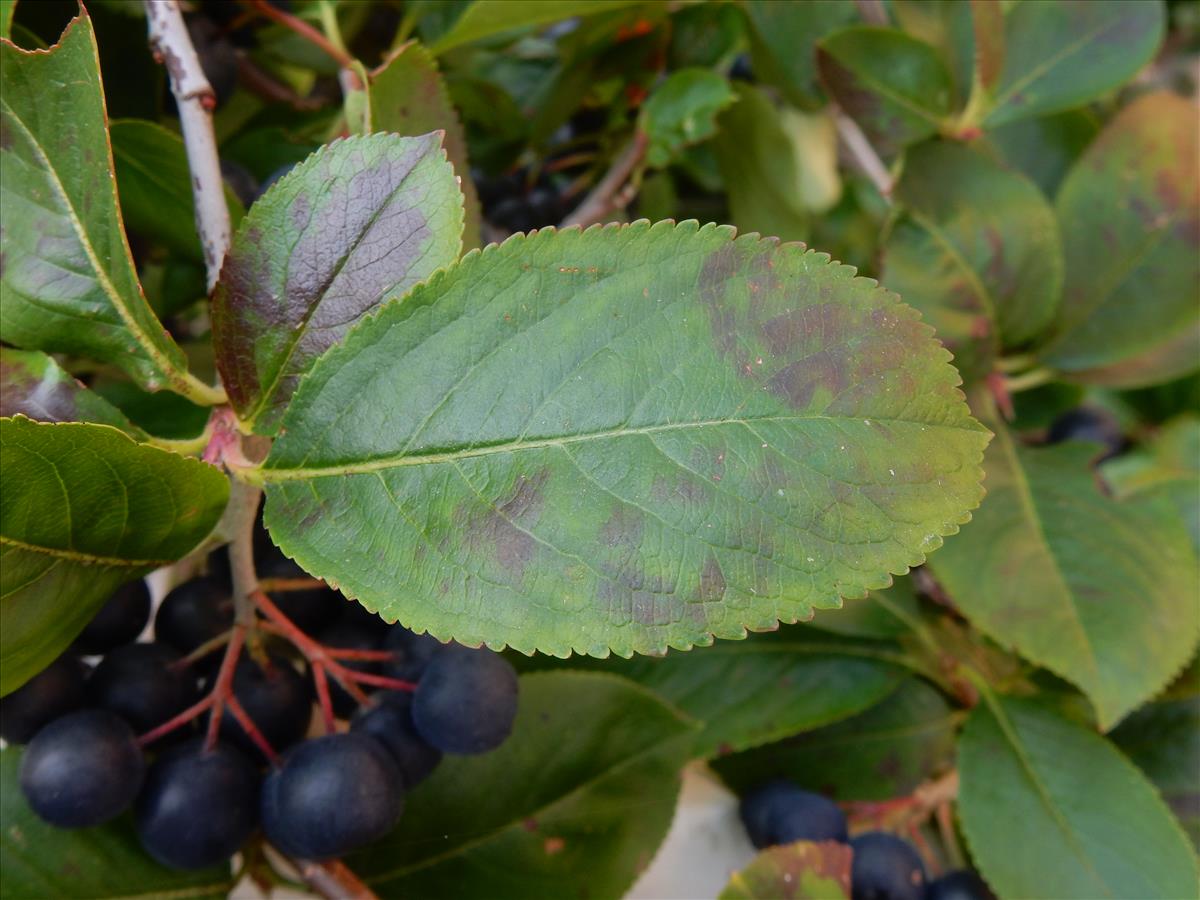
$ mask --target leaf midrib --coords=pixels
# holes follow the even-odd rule
[[[8,545],[16,549],[64,560],[79,562],[90,565],[99,565],[123,568],[156,568],[171,564],[175,559],[126,559],[28,543],[5,535],[0,535],[0,545]]]

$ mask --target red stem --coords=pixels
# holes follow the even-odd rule
[[[395,652],[383,650],[369,650],[345,648],[326,647],[326,652],[329,657],[340,660],[344,659],[355,660],[388,662],[395,660]]]
[[[204,744],[204,750],[212,750],[216,743],[225,704],[232,696],[232,682],[237,661],[245,639],[245,625],[235,624],[215,683],[210,695],[212,699],[212,710]]]
[[[230,712],[257,747],[272,764],[277,764],[279,759],[278,755],[247,713],[232,693],[225,701]]]
[[[416,690],[417,684],[413,682],[351,670],[345,670],[348,677],[354,681],[378,687],[399,691],[412,692]]]
[[[323,666],[319,663],[314,663],[312,669],[319,705],[322,713],[324,729],[326,734],[333,734],[336,730],[335,719],[328,687],[326,674]]]
[[[265,0],[249,0],[252,7],[260,14],[282,25],[316,46],[337,62],[342,69],[350,68],[354,62],[353,58],[334,45],[324,34],[303,20],[273,6]]]
[[[199,716],[213,705],[214,695],[210,694],[192,706],[177,715],[140,736],[137,740],[138,745],[144,747],[165,735],[181,727]]]
[[[267,578],[259,580],[259,588],[265,592],[276,593],[295,591],[321,589],[327,587],[326,582],[320,579],[308,577],[298,577],[294,578],[281,577],[277,578]]]

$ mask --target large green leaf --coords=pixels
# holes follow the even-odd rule
[[[463,246],[468,250],[480,246],[481,208],[474,181],[471,177],[465,133],[434,56],[422,44],[411,42],[402,47],[376,71],[372,73],[369,94],[371,122],[375,130],[415,136],[439,130],[444,131],[443,146],[459,180],[464,207]]]
[[[176,134],[153,122],[138,120],[115,120],[109,126],[122,214],[130,230],[162,244],[184,257],[199,263],[204,261],[203,249],[196,229],[194,198],[186,153],[182,139]],[[225,196],[232,223],[235,227],[244,214],[242,204],[227,186]]]
[[[1097,453],[1096,445],[1072,442],[1042,449],[1025,448],[1002,426],[994,425],[997,435],[985,457],[988,496],[971,524],[933,559],[932,567],[960,610],[988,635],[1081,687],[1095,705],[1102,728],[1108,729],[1177,674],[1190,657],[1200,631],[1200,613],[1194,593],[1200,574],[1187,531],[1169,506],[1149,501],[1118,503],[1100,493],[1088,465]]]
[[[1164,35],[1165,7],[1159,0],[1058,0],[1051,2],[1024,0],[1015,4],[1006,16],[1004,65],[984,125],[989,128],[1019,119],[1051,113],[1079,106],[1123,84],[1154,56]]]
[[[410,794],[399,826],[385,839],[348,859],[349,866],[385,897],[485,897],[495,900],[576,895],[582,885],[591,900],[620,897],[652,857],[670,825],[679,788],[679,774],[693,730],[690,721],[630,681],[596,673],[556,672],[525,675],[520,680],[520,703],[512,736],[498,749],[483,756],[445,758],[433,776]]]
[[[1072,898],[1183,898],[1200,896],[1195,856],[1185,836],[1150,783],[1105,740],[1089,730],[1031,702],[1006,698],[977,706],[966,723],[959,746],[959,815],[973,858],[985,878],[1001,896]]]
[[[119,584],[183,557],[208,534],[222,513],[228,494],[228,481],[219,470],[196,460],[137,443],[110,426],[78,423],[40,423],[19,417],[0,419],[0,583],[0,696],[17,688],[64,650]]]
[[[640,4],[645,0],[557,0],[553,4],[541,0],[474,0],[457,19],[449,30],[438,38],[431,48],[435,53],[440,54],[464,44],[494,37],[519,29],[528,28],[578,16],[593,15]]]
[[[735,235],[729,226],[640,222],[629,226],[539,232],[473,253],[372,318],[323,358],[302,383],[259,478],[266,483],[265,522],[284,552],[370,609],[442,638],[556,654],[658,652],[774,627],[886,584],[954,533],[980,498],[978,460],[989,434],[970,417],[945,353],[910,308],[849,269],[802,247]]]
[[[958,715],[938,691],[918,679],[910,679],[883,702],[852,718],[783,741],[715,760],[712,765],[724,781],[740,794],[776,778],[787,778],[810,790],[826,793],[840,801],[864,800],[875,801],[905,795],[923,781],[952,766]]]
[[[322,352],[339,341],[359,319],[459,257],[463,220],[462,194],[437,132],[415,138],[380,134],[340,140],[320,149],[277,182],[255,204],[236,233],[214,293],[212,311],[218,367],[231,402],[243,423],[261,434],[274,434],[298,381]]]
[[[853,852],[847,844],[831,841],[817,843],[802,841],[786,845],[769,847],[758,855],[747,867],[734,874],[717,900],[833,900],[849,900],[851,893],[851,871]]]
[[[79,421],[110,425],[138,438],[144,437],[144,432],[132,424],[120,410],[105,399],[84,386],[58,365],[52,357],[37,351],[23,351],[0,346],[0,417],[10,418],[20,414],[37,421],[54,422]]]
[[[878,151],[889,157],[908,145],[940,132],[952,109],[952,85],[950,75],[935,49],[926,43],[894,29],[856,26],[835,33],[822,40],[817,49],[817,67],[823,84],[835,101],[857,122]]]
[[[18,770],[23,749],[9,746],[0,751],[0,895],[7,900],[46,900],[50,898],[86,897],[90,900],[198,900],[226,898],[235,883],[229,866],[182,872],[166,869],[152,860],[141,847],[130,815],[111,823],[94,828],[63,830],[47,825],[28,808],[18,784]]]
[[[921,311],[956,358],[956,364],[966,378],[978,378],[990,371],[997,350],[1027,346],[1053,322],[1059,304],[1063,275],[1061,242],[1054,213],[1035,185],[1020,175],[999,166],[959,143],[932,142],[913,148],[906,156],[904,171],[894,193],[903,210],[886,240],[880,279]]]
[[[1034,181],[1046,196],[1054,197],[1065,175],[1099,131],[1100,120],[1092,110],[1085,108],[1039,117],[1019,120],[988,131],[980,139],[980,143],[999,157],[1007,165],[1018,170]]]
[[[1141,96],[1113,119],[1083,155],[1062,184],[1056,204],[1063,236],[1066,268],[1062,314],[1055,340],[1043,353],[1047,362],[1076,380],[1127,387],[1151,384],[1195,370],[1200,354],[1200,258],[1200,178],[1195,161],[1200,155],[1200,115],[1192,100],[1163,92]]]
[[[83,11],[67,28],[58,44],[49,51],[25,51],[8,42],[0,43],[0,202],[4,207],[4,227],[0,232],[0,252],[5,260],[0,275],[0,339],[21,348],[74,353],[119,365],[151,390],[166,387],[209,398],[212,391],[187,377],[184,356],[167,334],[142,295],[125,236],[117,200],[96,47],[90,20]]]
[[[837,29],[853,24],[860,17],[854,0],[810,0],[804,3],[782,3],[777,0],[745,0],[740,5],[746,16],[754,71],[759,80],[779,87],[792,102],[811,108],[821,103],[821,93],[817,81],[815,46],[819,40]]]

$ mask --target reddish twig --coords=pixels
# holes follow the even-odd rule
[[[609,170],[574,211],[563,220],[562,227],[579,225],[585,227],[602,222],[615,210],[620,208],[632,199],[632,191],[627,184],[644,159],[649,146],[649,136],[639,128],[635,132],[629,143],[617,157]]]
[[[332,900],[378,900],[377,895],[369,888],[340,860],[321,862],[297,859],[292,861],[298,872],[307,884],[323,896]]]
[[[274,749],[249,716],[234,695],[230,694],[225,703],[230,712],[256,746],[272,764],[277,764],[279,759],[278,755]]]
[[[204,643],[179,660],[171,663],[170,668],[179,670],[191,665],[227,644],[232,638],[232,628]]]
[[[367,650],[361,649],[326,647],[326,653],[333,658],[339,660],[353,660],[387,662],[395,660],[395,652],[384,650]]]
[[[210,695],[212,699],[212,708],[204,745],[206,750],[212,750],[216,743],[222,716],[226,702],[232,698],[232,683],[237,661],[245,640],[245,627],[239,624],[234,626],[216,681]]]
[[[280,593],[294,591],[322,589],[327,587],[327,583],[320,579],[309,577],[280,577],[260,579],[259,584],[263,591],[269,593]]]
[[[415,691],[417,687],[416,683],[354,670],[346,669],[346,673],[351,680],[364,684],[396,691],[411,692]]]
[[[200,701],[177,715],[147,732],[137,738],[137,742],[139,746],[145,747],[162,737],[174,731],[192,721],[201,715],[213,705],[213,697],[211,693]]]
[[[322,714],[325,733],[330,735],[336,731],[335,719],[325,671],[323,665],[315,662],[312,667],[312,672],[320,709]]]
[[[337,62],[342,69],[350,69],[355,62],[353,58],[329,40],[323,33],[306,22],[272,5],[266,0],[248,0],[254,10],[263,16],[277,22],[311,43]]]

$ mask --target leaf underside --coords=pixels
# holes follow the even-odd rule
[[[824,255],[712,225],[639,224],[520,236],[467,258],[364,323],[318,363],[299,388],[264,469],[267,526],[283,551],[375,612],[443,639],[556,654],[658,652],[774,627],[891,582],[957,529],[982,496],[978,463],[989,434],[969,416],[947,355],[912,309]]]

